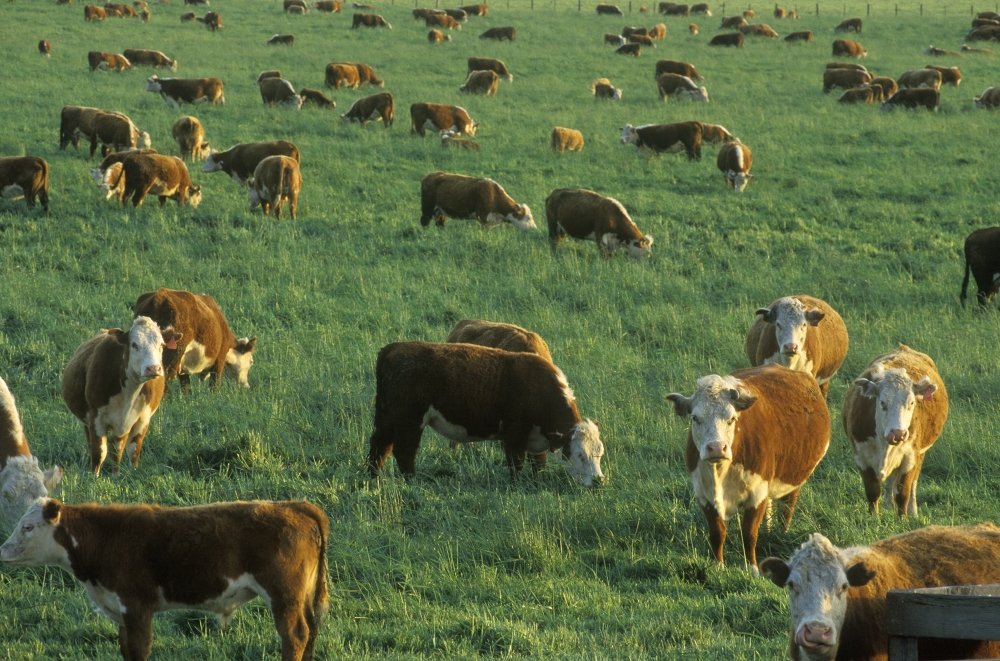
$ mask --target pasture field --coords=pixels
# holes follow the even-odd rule
[[[178,19],[183,3],[152,4],[153,20],[83,23],[81,4],[21,1],[0,8],[5,46],[0,155],[41,155],[50,165],[51,213],[0,200],[0,374],[14,391],[34,454],[67,470],[59,496],[67,501],[193,503],[259,498],[307,498],[329,513],[331,607],[318,641],[318,658],[547,658],[777,659],[785,655],[787,616],[784,592],[744,570],[736,520],[731,521],[725,569],[709,561],[707,533],[683,467],[684,424],[663,399],[668,392],[692,393],[696,377],[746,366],[743,343],[755,310],[780,296],[800,292],[822,297],[840,311],[852,336],[849,354],[829,393],[834,436],[828,454],[803,490],[791,530],[762,531],[758,554],[787,556],[814,530],[842,545],[864,543],[922,525],[997,521],[1000,497],[998,314],[959,307],[962,241],[971,230],[998,223],[996,115],[973,107],[972,96],[1000,82],[1000,58],[971,55],[945,59],[965,73],[961,88],[944,88],[938,114],[842,106],[820,89],[839,13],[782,23],[759,11],[780,33],[811,28],[818,40],[801,46],[751,38],[743,50],[708,48],[719,18],[668,18],[669,37],[637,59],[614,56],[601,34],[661,20],[653,14],[619,17],[498,5],[437,47],[403,4],[378,7],[394,30],[350,29],[350,12],[286,17],[279,2],[212,1],[226,25],[218,35]],[[514,322],[542,333],[577,394],[582,415],[598,420],[606,447],[604,487],[585,492],[553,461],[538,475],[509,476],[496,443],[451,450],[446,440],[426,431],[414,481],[404,483],[391,460],[380,483],[370,484],[363,469],[374,399],[374,356],[385,343],[403,339],[443,340],[455,321],[469,316]],[[173,387],[151,424],[141,467],[91,478],[83,432],[60,398],[60,374],[73,349],[101,328],[127,325],[136,295],[160,286],[207,292],[218,298],[237,336],[257,335],[259,349],[249,391],[195,384],[188,398]],[[303,183],[297,222],[248,213],[245,192],[223,174],[191,173],[206,195],[199,208],[111,206],[98,196],[85,151],[58,151],[59,109],[67,103],[124,111],[167,153],[176,152],[169,126],[184,113],[199,116],[214,147],[285,137],[301,147]],[[951,417],[924,465],[916,520],[869,514],[839,417],[845,390],[868,362],[900,341],[934,356],[951,397]],[[118,659],[115,626],[92,610],[82,589],[60,569],[0,569],[0,659]],[[567,242],[549,251],[543,203],[552,188],[583,186],[620,199],[642,231],[656,237],[651,260],[601,259],[592,242]],[[279,67],[295,85],[322,88],[324,66],[331,61],[369,62],[397,99],[394,127],[345,125],[338,116],[369,90],[332,90],[336,112],[262,107],[255,83],[257,71]],[[261,659],[279,655],[269,612],[259,599],[243,608],[226,631],[197,611],[171,611],[154,619],[154,658]],[[453,218],[444,229],[419,227],[419,178],[438,169],[496,178],[517,201],[530,204],[540,229],[529,234]],[[709,145],[698,163],[671,154],[649,159],[617,141],[621,125],[690,120],[722,123],[754,150],[754,179],[743,196],[727,190]],[[876,74],[894,76],[932,61],[920,52],[928,45],[957,50],[970,20],[965,12],[918,17],[909,1],[906,15],[867,17],[861,40]],[[143,87],[150,70],[89,73],[86,51],[156,48],[179,60],[176,77],[220,76],[226,83],[226,105],[170,108]],[[480,122],[480,152],[449,151],[409,133],[408,106],[417,101],[458,103]],[[658,102],[652,68],[659,57],[692,61],[705,76],[711,103]],[[493,99],[458,93],[471,55],[500,57],[515,74]],[[579,128],[588,142],[580,154],[552,154],[547,141],[553,125]],[[588,85],[604,75],[625,91],[621,103],[594,102]],[[482,29],[516,25],[515,43],[480,42]],[[293,33],[294,47],[263,46],[273,33]],[[51,39],[52,59],[39,58],[34,44]],[[701,37],[685,33],[691,21],[702,24]]]

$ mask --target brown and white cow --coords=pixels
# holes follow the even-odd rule
[[[850,32],[861,33],[863,24],[862,19],[856,17],[843,20],[834,28],[834,31],[841,32]]]
[[[421,102],[411,104],[410,108],[411,124],[411,133],[416,133],[423,137],[428,129],[437,132],[448,130],[452,130],[460,134],[474,136],[479,125],[478,122],[473,121],[466,110],[459,106]]]
[[[337,88],[343,87],[352,88],[357,88],[360,84],[360,78],[358,72],[357,67],[349,63],[329,63],[325,70],[325,83],[328,87]]]
[[[977,108],[981,108],[990,109],[1000,107],[1000,87],[988,87],[978,96],[973,99],[974,102]]]
[[[659,96],[661,101],[665,101],[672,96],[693,101],[708,102],[709,96],[706,87],[698,85],[689,77],[672,73],[661,73],[656,79]]]
[[[752,152],[748,146],[736,139],[732,139],[723,143],[717,155],[717,167],[723,174],[727,184],[735,193],[743,193],[753,176],[750,172],[752,165]]]
[[[632,34],[627,37],[627,42],[643,46],[654,48],[656,47],[655,41],[647,34]]]
[[[868,51],[859,42],[848,40],[838,39],[833,42],[832,47],[832,52],[833,56],[841,56],[862,58],[867,57]]]
[[[155,149],[144,148],[109,153],[101,162],[97,168],[91,169],[91,175],[104,195],[106,200],[113,200],[123,203],[125,188],[125,178],[122,164],[125,159],[139,153],[158,153]]]
[[[516,36],[516,29],[512,26],[503,26],[490,28],[479,35],[479,39],[490,39],[500,41],[505,40],[514,41]]]
[[[940,104],[940,91],[932,88],[914,88],[912,89],[901,89],[884,102],[881,107],[883,111],[893,109],[898,106],[910,109],[915,109],[920,107],[924,107],[930,111],[938,111]]]
[[[648,149],[654,154],[662,152],[677,152],[684,151],[687,155],[689,160],[697,160],[701,158],[701,145],[703,141],[703,125],[696,121],[683,122],[667,124],[651,124],[636,126],[629,124],[622,128],[620,139],[622,144],[633,144],[639,149]]]
[[[917,88],[930,88],[935,90],[939,90],[942,83],[942,73],[934,69],[918,69],[904,72],[896,79],[900,89]]]
[[[395,112],[395,104],[393,95],[388,92],[383,92],[358,99],[341,117],[345,122],[359,122],[363,127],[370,121],[382,121],[385,129],[390,128],[394,122]]]
[[[600,78],[591,83],[591,91],[596,99],[621,100],[623,93],[621,89],[614,86],[608,78]]]
[[[772,27],[766,24],[748,24],[739,28],[742,33],[748,36],[753,36],[776,39],[780,36]]]
[[[9,539],[0,548],[0,562],[28,566],[56,565],[64,569],[82,584],[96,608],[119,626],[119,648],[125,660],[145,661],[152,651],[152,622],[154,613],[181,608],[205,610],[217,614],[224,628],[239,606],[259,596],[268,604],[281,642],[281,659],[288,661],[310,661],[313,657],[318,628],[328,606],[326,554],[329,522],[322,510],[306,501],[260,501],[220,503],[188,507],[168,507],[140,504],[118,505],[70,505],[45,497],[32,504]]]
[[[658,60],[655,66],[655,73],[654,78],[658,78],[662,74],[667,73],[671,73],[687,77],[693,80],[702,81],[703,77],[697,70],[693,64],[687,62],[670,60]]]
[[[660,2],[658,6],[658,10],[660,14],[678,16],[688,16],[690,13],[690,8],[685,4],[681,4],[670,2]]]
[[[223,28],[223,22],[221,16],[218,12],[212,11],[207,13],[202,17],[197,17],[198,21],[203,23],[210,31],[215,32]]]
[[[984,26],[972,28],[965,36],[965,40],[976,41],[980,40],[985,41],[1000,41],[1000,26],[996,25],[982,25]],[[979,50],[989,50],[987,49],[976,49]]]
[[[697,36],[700,32],[698,25],[694,23],[690,23],[688,26],[688,31],[691,36]]]
[[[327,108],[332,109],[336,108],[336,102],[328,97],[319,90],[308,88],[302,88],[299,93],[303,100],[303,105],[311,103],[322,108]]]
[[[526,455],[560,451],[567,463],[567,471],[583,485],[591,488],[604,480],[600,462],[605,450],[596,424],[580,417],[575,397],[563,373],[549,361],[537,355],[468,344],[397,342],[381,348],[376,363],[376,400],[368,463],[372,478],[377,476],[391,451],[401,472],[407,479],[415,474],[415,458],[424,428],[428,426],[448,438],[462,443],[475,440],[500,440],[512,475],[522,467]]]
[[[893,78],[885,76],[879,76],[871,79],[869,84],[872,88],[877,87],[881,88],[881,100],[887,99],[897,92],[899,88],[897,83]]]
[[[208,372],[212,379],[212,386],[218,388],[223,374],[235,380],[240,387],[249,388],[248,375],[253,364],[257,337],[236,338],[218,302],[209,294],[196,294],[188,291],[160,288],[154,291],[141,294],[134,304],[135,315],[149,317],[162,328],[172,327],[178,334],[173,347],[164,347],[162,355],[166,385],[176,376],[185,391],[189,390],[190,378]]]
[[[453,17],[443,13],[433,13],[428,15],[424,18],[426,27],[442,27],[451,30],[461,30],[462,27],[460,22]]]
[[[469,14],[464,9],[458,8],[452,9],[444,9],[443,12],[460,23],[467,22]]]
[[[833,307],[821,299],[802,294],[778,298],[767,307],[757,309],[745,342],[745,351],[751,365],[777,364],[790,369],[807,373],[816,379],[824,396],[828,393],[830,381],[839,369],[846,356],[848,348],[848,333],[842,318]]]
[[[451,36],[441,31],[442,30],[433,29],[429,31],[427,36],[428,40],[431,44],[435,44],[442,43],[446,41],[451,41]]]
[[[319,0],[313,4],[313,8],[319,11],[322,11],[330,13],[339,13],[342,9],[342,0]]]
[[[84,19],[89,22],[102,21],[106,19],[106,12],[104,8],[96,5],[84,5]]]
[[[853,104],[870,104],[881,101],[884,99],[881,87],[871,86],[863,86],[846,90],[838,99],[838,103]]]
[[[146,91],[159,93],[168,106],[179,108],[181,102],[192,103],[208,102],[212,104],[225,103],[223,81],[218,78],[185,79],[175,78],[160,78],[155,74],[147,80]]]
[[[280,78],[271,77],[260,80],[258,84],[262,100],[265,105],[280,105],[297,109],[301,108],[303,101],[302,97],[296,93],[294,88],[290,81]]]
[[[742,48],[744,43],[744,35],[740,32],[733,32],[729,33],[725,33],[714,36],[707,45],[712,46],[733,47]]]
[[[48,211],[49,167],[47,161],[39,157],[31,156],[21,156],[19,157],[0,157],[0,196],[10,199],[17,199],[23,196],[28,208],[34,208],[36,196],[47,214]]]
[[[650,257],[653,237],[649,235],[643,235],[636,226],[622,204],[616,199],[601,195],[591,190],[562,188],[552,191],[546,199],[545,205],[550,247],[554,252],[559,241],[567,235],[575,239],[594,240],[602,257],[609,257],[620,248],[625,248],[630,258]]]
[[[144,439],[152,416],[158,408],[164,389],[162,351],[164,347],[174,348],[180,336],[170,327],[162,330],[150,317],[138,316],[128,331],[117,329],[104,330],[78,347],[64,370],[62,377],[62,396],[68,408],[83,424],[90,452],[91,469],[97,476],[107,455],[109,437],[114,444],[117,470],[126,449],[134,467],[138,467]]]
[[[107,15],[122,18],[137,17],[138,15],[137,11],[131,6],[121,3],[105,3],[104,7]]]
[[[366,84],[379,87],[384,87],[384,81],[378,77],[373,67],[364,63],[352,63],[357,70],[360,84]]]
[[[582,151],[584,146],[584,139],[583,135],[579,130],[557,126],[553,128],[550,141],[550,145],[553,150],[558,152],[569,151]]]
[[[441,144],[442,148],[446,148],[463,149],[475,151],[480,151],[480,144],[473,139],[460,135],[452,130],[445,130],[440,132]]]
[[[761,563],[760,572],[780,587],[788,587],[791,627],[789,639],[789,658],[805,661],[828,661],[834,659],[885,660],[889,654],[887,623],[891,619],[886,596],[890,590],[996,583],[1000,580],[1000,528],[988,524],[975,526],[928,526],[866,545],[840,549],[819,533],[813,533],[786,562],[778,558],[767,558]],[[920,659],[993,658],[1000,656],[1000,642],[920,638],[917,651]]]
[[[722,144],[734,140],[739,140],[730,131],[723,126],[718,124],[702,123],[702,136],[703,142],[713,144]]]
[[[613,33],[605,33],[603,39],[603,43],[617,47],[623,45],[627,42],[626,38],[619,34]]]
[[[638,43],[625,43],[614,50],[615,54],[628,56],[639,57],[641,53],[641,49],[642,45]]]
[[[884,483],[886,499],[892,502],[898,515],[917,515],[917,485],[926,453],[938,438],[947,419],[949,406],[947,393],[933,359],[901,343],[896,350],[873,360],[852,385],[845,396],[843,411],[843,424],[853,449],[855,463],[861,473],[870,513],[877,513]]]
[[[151,153],[134,153],[122,161],[122,175],[125,179],[124,190],[122,197],[123,205],[130,196],[134,207],[140,206],[147,194],[157,195],[161,208],[168,198],[176,201],[179,207],[186,204],[196,208],[202,200],[202,188],[192,184],[188,170],[183,160],[177,157]]]
[[[210,152],[209,143],[205,141],[205,134],[204,127],[195,116],[186,116],[177,120],[172,126],[172,136],[178,145],[182,158],[194,160],[204,160]]]
[[[733,15],[731,16],[724,16],[721,20],[719,29],[739,30],[743,26],[748,24],[745,16],[741,15]]]
[[[828,94],[831,89],[838,88],[849,89],[869,84],[872,79],[871,74],[864,70],[849,68],[826,68],[823,74],[823,92]]]
[[[491,70],[483,70],[481,71],[474,71],[469,73],[465,82],[459,88],[460,92],[490,96],[495,96],[497,90],[499,86],[500,78],[496,72]]]
[[[134,65],[152,66],[158,68],[168,68],[176,72],[177,65],[177,61],[170,58],[160,51],[144,49],[125,49],[122,54]]]
[[[514,352],[532,353],[540,356],[549,362],[553,362],[549,349],[543,338],[537,333],[513,324],[474,319],[467,319],[458,321],[447,337],[446,342],[451,343],[465,343],[496,348]]]
[[[125,56],[115,53],[99,51],[89,51],[87,57],[90,70],[94,71],[98,69],[105,70],[121,71],[131,69],[132,66],[129,60]]]
[[[260,206],[265,215],[272,211],[275,218],[280,218],[282,206],[287,202],[292,220],[296,220],[298,200],[302,181],[298,161],[290,157],[278,155],[265,158],[256,167],[253,176],[247,181],[248,201],[251,212]]]
[[[784,41],[789,43],[800,42],[812,42],[814,38],[813,31],[796,31],[791,33],[790,33],[784,37]]]
[[[935,65],[926,65],[924,68],[939,71],[942,77],[941,81],[942,85],[947,84],[956,87],[960,85],[962,78],[962,74],[959,68],[955,66],[947,67]]]
[[[469,57],[467,61],[467,70],[470,74],[472,71],[491,70],[497,73],[497,75],[509,82],[513,82],[513,76],[505,63],[501,60],[495,58],[481,57]]]
[[[965,266],[965,273],[961,288],[960,297],[961,302],[964,308],[967,295],[967,291],[971,272],[975,280],[977,288],[977,300],[980,305],[985,305],[1000,289],[1000,227],[990,227],[973,231],[966,238],[964,244]]]
[[[127,115],[119,113],[98,112],[94,119],[93,125],[94,131],[91,136],[90,157],[94,155],[98,142],[113,151],[119,151],[143,147],[147,148],[151,146],[151,140],[148,133],[138,128]]]
[[[384,27],[392,30],[392,26],[381,16],[376,14],[354,13],[352,19],[352,29],[360,26],[376,28],[377,27]]]
[[[13,396],[6,382],[0,377],[0,529],[9,531],[28,508],[38,498],[45,497],[55,490],[63,476],[63,469],[57,465],[44,472],[39,467],[37,458],[32,455]]]
[[[305,0],[283,0],[283,11],[293,14],[304,14],[308,12],[308,7],[305,2]]]
[[[773,498],[784,502],[784,529],[788,530],[800,490],[826,452],[831,436],[829,413],[823,395],[811,375],[772,365],[737,370],[726,376],[708,375],[697,379],[694,393],[690,398],[676,392],[667,395],[677,415],[689,420],[685,454],[685,461],[695,497],[707,520],[711,550],[716,561],[722,565],[727,521],[739,512],[745,561],[751,572],[757,573],[756,548],[759,526]]]
[[[690,14],[695,15],[712,16],[712,12],[711,12],[707,3],[695,3],[690,8]]]
[[[648,32],[648,36],[652,39],[657,40],[661,40],[665,39],[667,32],[667,25],[663,23],[659,23],[649,28]]]
[[[488,15],[488,6],[485,2],[483,3],[463,6],[459,7],[470,16],[477,16],[484,17]]]
[[[420,224],[426,228],[434,217],[437,227],[443,227],[448,217],[463,218],[475,217],[482,226],[492,226],[507,222],[524,231],[536,229],[536,225],[529,207],[524,204],[518,204],[495,180],[436,171],[421,178],[421,211]]]
[[[92,107],[66,105],[61,109],[60,120],[60,149],[63,149],[72,142],[74,148],[78,148],[80,137],[92,138],[94,131],[94,121],[97,115],[105,111]]]
[[[298,147],[289,141],[278,140],[263,142],[238,144],[222,152],[210,152],[203,166],[202,171],[208,173],[219,171],[223,171],[239,184],[243,186],[248,178],[252,176],[259,162],[268,156],[277,155],[289,156],[300,162],[300,152]]]
[[[38,42],[37,46],[39,54],[45,57],[51,57],[52,48],[51,43],[48,39],[43,39]]]
[[[290,46],[294,45],[295,37],[291,34],[273,34],[265,43],[265,45],[283,45]]]

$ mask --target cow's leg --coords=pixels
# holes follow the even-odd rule
[[[275,218],[280,220],[282,207],[284,201],[283,197],[279,195],[279,196],[276,202],[273,206],[273,214]]]
[[[436,206],[431,196],[422,193],[421,198],[421,213],[420,222],[421,226],[427,227],[430,223],[431,218],[435,215],[435,210]]]
[[[106,437],[99,437],[92,430],[90,425],[85,425],[85,431],[87,438],[91,456],[91,470],[97,478],[100,474],[101,467],[107,455],[107,441]]]
[[[137,207],[141,205],[145,197],[151,189],[155,181],[150,180],[147,184],[136,189],[132,198],[133,206]]]
[[[508,444],[504,442],[504,450],[508,467],[511,473],[512,478],[518,474],[523,466],[526,456],[526,452],[522,449],[519,450],[512,447]]]
[[[310,636],[310,627],[301,603],[295,602],[291,603],[280,597],[274,600],[272,607],[272,612],[276,628],[281,640],[281,655],[282,661],[302,661]]]
[[[148,430],[148,423],[147,426],[134,434],[127,445],[127,449],[133,468],[138,468],[139,466],[144,439]]]
[[[89,158],[93,158],[97,145],[97,139],[96,135],[91,138],[91,142],[89,150]]]
[[[292,195],[289,199],[289,209],[292,220],[295,220],[297,216],[297,195]]]
[[[879,477],[872,468],[866,468],[862,473],[862,477],[866,499],[868,503],[869,512],[873,514],[877,514],[879,510],[879,501],[881,494],[881,483]]]
[[[401,474],[408,479],[412,477],[415,473],[415,457],[417,453],[421,439],[422,433],[422,428],[417,425],[412,425],[414,431],[400,434],[392,450],[394,456]]]
[[[744,551],[746,560],[750,571],[756,575],[758,573],[756,555],[756,546],[759,527],[767,509],[767,499],[765,498],[760,504],[755,507],[748,507],[744,508],[741,514],[741,528]]]
[[[824,399],[828,399],[828,393],[830,385],[830,381],[828,380],[819,384],[819,388]],[[735,189],[735,182],[733,186]]]
[[[547,452],[543,452],[539,453],[534,453],[529,455],[531,459],[532,464],[533,472],[537,473],[546,463],[548,454]]]
[[[723,548],[726,532],[726,523],[716,510],[712,505],[707,505],[702,507],[708,525],[711,550],[716,561],[721,565],[724,561]]]
[[[119,470],[121,461],[124,453],[126,444],[128,440],[128,433],[115,439],[116,460],[115,471]]]
[[[789,530],[792,519],[801,488],[801,487],[792,491],[780,499],[784,506],[784,510],[782,514],[783,529],[786,533]]]
[[[916,501],[916,486],[922,466],[923,458],[926,455],[918,455],[913,466],[910,471],[900,476],[897,481],[893,496],[896,512],[900,516],[905,516],[907,515],[916,516],[917,512]]]
[[[394,448],[394,431],[391,425],[376,420],[369,444],[368,466],[370,475],[373,478],[377,477],[387,458]]]
[[[146,661],[151,653],[152,641],[152,611],[146,608],[129,604],[123,611],[123,623],[119,628],[119,641],[121,653],[125,661]]]

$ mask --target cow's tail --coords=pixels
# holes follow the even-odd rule
[[[37,178],[36,187],[39,199],[45,212],[48,213],[49,198],[48,200],[49,180],[49,171],[47,162],[43,159],[39,159],[40,173]]]
[[[970,272],[971,270],[967,254],[966,253],[965,266],[965,272],[960,293],[960,300],[963,307],[966,305],[967,294],[967,290],[970,278]]]
[[[386,115],[384,119],[384,125],[386,128],[391,127],[394,121],[395,113],[395,105],[394,98],[390,95],[386,112]]]
[[[319,554],[316,581],[313,594],[313,629],[310,635],[314,640],[319,626],[328,609],[329,603],[327,550],[329,530],[329,523],[327,518],[318,507],[314,507],[320,514],[311,513],[317,527],[319,535]]]

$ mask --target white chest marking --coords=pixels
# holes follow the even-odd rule
[[[814,363],[809,357],[804,354],[798,353],[788,357],[779,350],[765,360],[763,364],[778,364],[794,371],[800,371],[815,375],[814,370]],[[831,377],[828,377],[819,382],[824,384]]]
[[[135,426],[138,421],[142,421],[142,429],[148,425],[153,412],[148,405],[144,397],[140,397],[141,385],[133,391],[123,390],[112,397],[107,404],[99,409],[94,421],[94,429],[97,435],[101,437],[113,436],[118,437],[125,435]]]
[[[768,498],[781,498],[796,488],[773,478],[770,482],[739,464],[728,462],[713,463],[700,461],[696,469],[690,474],[694,493],[701,506],[712,505],[724,520],[728,520],[742,508],[758,506]]]

